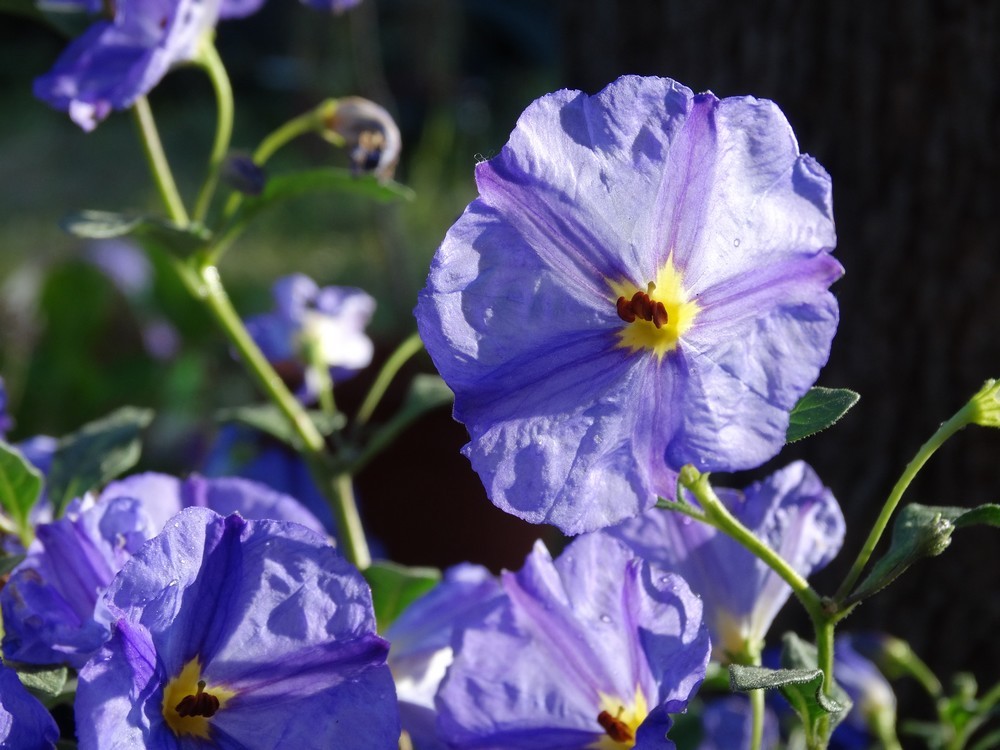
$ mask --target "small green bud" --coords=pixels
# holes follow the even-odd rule
[[[985,382],[983,386],[970,400],[967,406],[969,413],[969,422],[988,427],[1000,427],[1000,382],[996,379],[990,379]]]
[[[689,464],[683,466],[679,473],[679,481],[680,485],[688,489],[693,488],[698,482],[702,475],[693,465]]]

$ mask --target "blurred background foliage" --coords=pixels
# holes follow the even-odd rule
[[[842,325],[821,385],[856,388],[863,401],[834,431],[793,446],[777,462],[806,457],[835,492],[848,516],[848,546],[818,583],[826,591],[843,575],[892,483],[921,442],[990,376],[1000,376],[997,293],[1000,288],[1000,226],[996,220],[1000,171],[1000,2],[981,0],[680,1],[368,0],[342,17],[326,19],[289,0],[270,0],[259,15],[219,26],[218,43],[238,96],[234,148],[250,150],[272,129],[326,97],[359,93],[381,103],[398,118],[405,147],[397,178],[417,191],[415,201],[386,206],[339,194],[297,200],[263,216],[223,261],[221,269],[239,310],[248,315],[270,308],[269,285],[278,275],[301,270],[320,282],[362,286],[380,302],[371,331],[381,361],[414,327],[411,311],[437,243],[474,193],[473,165],[499,151],[522,109],[537,96],[563,86],[595,91],[623,73],[664,75],[722,96],[751,93],[780,103],[804,149],[833,174],[839,257],[848,275],[834,287],[841,301]],[[65,44],[59,35],[27,21],[2,18],[0,26],[0,369],[9,386],[19,437],[41,432],[60,434],[127,401],[159,410],[144,460],[150,468],[186,471],[197,465],[211,437],[213,411],[257,398],[222,341],[168,273],[157,272],[148,287],[126,296],[89,259],[87,247],[59,230],[58,219],[77,209],[158,209],[130,117],[116,114],[88,135],[31,97],[31,79],[47,70]],[[470,558],[494,566],[517,567],[539,531],[494,511],[459,451],[466,433],[443,412],[426,417],[358,480],[367,525],[387,553],[401,562],[443,565]],[[895,584],[848,620],[849,627],[892,628],[943,674],[963,668],[993,679],[1000,660],[1000,558],[995,531],[975,529],[958,536],[954,549]],[[194,70],[178,70],[154,91],[151,101],[182,189],[191,197],[209,148],[214,111],[208,82]],[[998,501],[1000,434],[977,430],[960,434],[935,457],[906,497],[929,504],[973,505]],[[318,139],[303,139],[278,155],[269,170],[330,163],[344,158]],[[351,410],[374,376],[374,368],[340,387],[337,401]],[[150,324],[164,332],[158,357],[150,354]],[[802,625],[792,604],[786,624]],[[407,371],[431,370],[425,357]],[[391,392],[384,415],[402,395]],[[170,326],[184,343],[171,344]]]

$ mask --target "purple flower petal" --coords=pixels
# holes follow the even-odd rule
[[[31,663],[57,663],[65,661],[79,669],[108,636],[109,618],[101,604],[101,596],[130,555],[163,529],[170,519],[184,507],[203,506],[224,513],[240,512],[246,518],[267,518],[293,521],[323,534],[323,525],[294,499],[255,482],[233,478],[206,479],[195,475],[184,481],[164,474],[149,473],[134,475],[107,485],[97,502],[90,498],[73,502],[63,518],[37,526],[37,537],[24,561],[18,565],[0,595],[6,629],[3,646],[6,657]]]
[[[623,77],[594,96],[565,90],[540,98],[524,112],[502,153],[475,170],[480,194],[449,232],[438,251],[415,311],[421,335],[439,371],[456,394],[455,417],[467,425],[471,440],[465,451],[496,505],[531,522],[551,522],[571,534],[616,523],[654,505],[657,496],[672,492],[677,470],[687,462],[711,471],[756,467],[783,446],[789,411],[825,363],[838,318],[836,301],[826,289],[843,271],[829,253],[834,243],[829,177],[814,160],[800,154],[788,123],[772,102],[745,97],[720,100],[710,94],[696,95],[669,79]],[[627,323],[635,294],[664,306],[655,325],[650,311]]]
[[[329,368],[330,376],[336,381],[346,379],[370,363],[375,348],[364,331],[375,310],[375,300],[360,289],[348,287],[321,287],[303,274],[292,274],[276,281],[272,290],[276,308],[274,312],[250,317],[246,321],[247,330],[270,362],[275,364],[303,400],[309,402],[316,401],[319,386],[305,355],[306,344],[314,347],[316,356]]]
[[[224,518],[204,508],[188,508],[127,562],[107,592],[107,607],[116,615],[115,635],[81,671],[77,715],[81,744],[99,747],[109,737],[120,743],[139,737],[150,747],[185,747],[194,738],[175,734],[166,717],[164,692],[195,659],[209,692],[223,690],[230,694],[224,705],[208,721],[209,736],[221,747],[347,747],[396,748],[399,728],[391,676],[384,662],[389,645],[376,635],[369,589],[361,576],[320,536],[298,524],[270,521],[247,521],[235,515]]]
[[[632,557],[625,547],[605,535],[585,535],[574,541],[554,563],[543,545],[537,544],[520,573],[501,576],[505,598],[460,633],[455,660],[438,694],[439,725],[445,740],[461,747],[506,748],[575,748],[591,746],[607,735],[598,718],[604,711],[621,717],[634,733],[647,719],[665,730],[651,747],[673,747],[664,737],[670,721],[656,709],[661,704],[680,712],[703,678],[710,648],[699,601],[680,578]]]
[[[26,750],[53,748],[59,738],[59,730],[52,716],[38,700],[21,683],[13,669],[0,664],[0,747],[19,748]]]
[[[173,65],[192,59],[202,35],[214,26],[218,16],[220,0],[117,0],[114,22],[99,21],[70,44],[50,71],[35,81],[34,94],[56,109],[69,111],[72,120],[89,132],[113,110],[126,109],[155,86]]]

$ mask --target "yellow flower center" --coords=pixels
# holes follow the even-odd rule
[[[683,286],[681,275],[669,257],[659,270],[654,281],[649,282],[645,290],[641,289],[628,279],[618,281],[608,280],[617,313],[626,324],[618,333],[618,345],[636,353],[644,349],[652,350],[659,360],[676,348],[681,337],[692,326],[700,308]]]
[[[595,742],[588,746],[589,750],[628,750],[634,747],[637,729],[649,713],[648,705],[643,691],[637,685],[634,699],[630,702],[603,693],[599,694],[600,701],[599,710],[596,721],[605,734]]]
[[[180,674],[169,682],[165,688],[161,711],[168,725],[177,737],[187,735],[209,740],[210,720],[237,692],[220,686],[208,686],[201,676],[201,664],[196,656],[184,666]]]

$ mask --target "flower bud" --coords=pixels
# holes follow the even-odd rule
[[[1000,381],[993,379],[985,381],[983,386],[970,400],[966,407],[969,415],[969,422],[988,427],[1000,427]]]
[[[372,173],[383,181],[392,177],[401,149],[401,137],[397,125],[385,109],[372,101],[359,97],[348,97],[340,100],[327,121],[328,138],[338,141],[342,139],[349,150],[353,168],[356,173]]]

